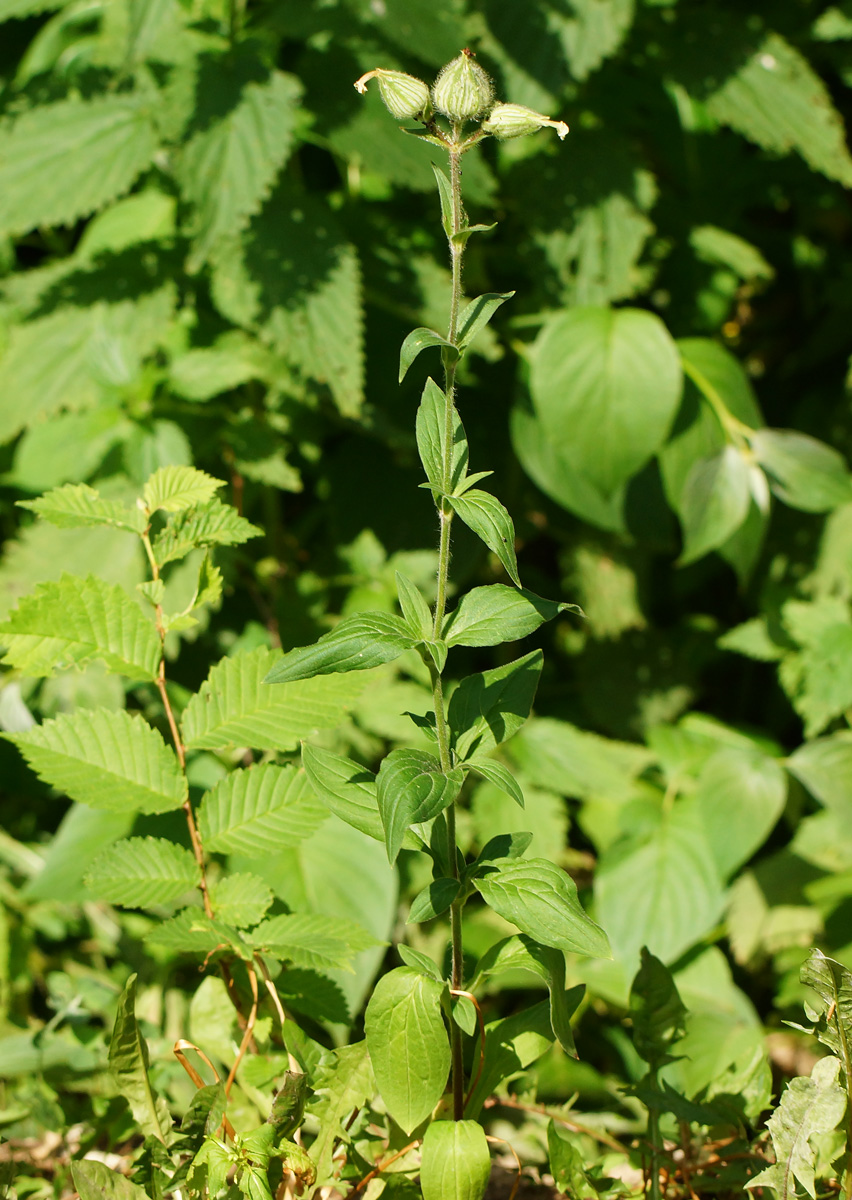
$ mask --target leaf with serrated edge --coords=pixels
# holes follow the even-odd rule
[[[302,738],[338,725],[363,688],[363,680],[352,674],[324,676],[283,685],[269,685],[263,681],[282,657],[281,651],[259,647],[254,650],[225,658],[213,667],[208,678],[186,706],[182,719],[182,736],[187,749],[222,749],[232,746],[249,746],[253,748],[286,751],[294,749]]]
[[[136,974],[128,978],[119,1000],[109,1048],[109,1067],[121,1095],[125,1097],[143,1134],[165,1142],[164,1130],[155,1094],[148,1076],[148,1058],[147,1047],[139,1029],[135,1013],[136,987]]]
[[[135,837],[120,841],[98,856],[85,878],[86,888],[108,902],[127,907],[155,907],[176,899],[197,886],[199,879],[198,865],[189,850],[161,838]]]
[[[445,491],[445,482],[443,478],[444,448],[446,436],[446,408],[448,401],[445,393],[430,377],[426,382],[416,417],[416,436],[419,453],[429,484],[436,494]],[[453,430],[453,441],[449,485],[450,492],[458,490],[465,478],[468,461],[468,444],[463,426],[455,406],[452,413]]]
[[[470,1120],[433,1121],[427,1128],[421,1148],[420,1184],[424,1200],[482,1200],[487,1189],[491,1168],[490,1153],[484,1130],[478,1122]]]
[[[517,640],[535,631],[542,623],[551,620],[564,611],[580,612],[578,606],[544,599],[526,590],[519,590],[500,583],[472,589],[463,597],[456,610],[446,617],[442,636],[448,645],[489,646]]]
[[[405,1133],[409,1133],[428,1116],[443,1094],[450,1066],[450,1046],[441,1011],[442,985],[410,968],[402,967],[388,972],[378,982],[366,1009],[365,1022],[366,1037],[376,1081],[388,1111]]]
[[[246,872],[233,872],[220,879],[210,890],[211,905],[218,920],[238,928],[254,925],[261,921],[274,900],[271,888],[259,876]]]
[[[149,1200],[144,1190],[119,1172],[112,1169],[102,1162],[92,1159],[85,1159],[71,1163],[71,1169],[74,1186],[81,1200]]]
[[[157,510],[173,513],[207,502],[214,497],[217,490],[224,486],[224,482],[216,479],[204,472],[188,466],[168,465],[156,470],[149,478],[143,487],[143,498],[146,506],[150,512]]]
[[[34,512],[43,519],[60,528],[110,526],[139,534],[145,529],[146,521],[144,514],[138,509],[132,509],[120,503],[102,499],[97,491],[85,484],[69,484],[50,490],[34,501],[17,501],[17,506]]]
[[[6,647],[6,664],[30,675],[49,676],[56,670],[73,665],[80,666],[99,658],[110,669],[138,680],[156,679],[161,653],[160,641],[153,623],[122,588],[90,575],[84,579],[65,574],[58,581],[41,584],[29,595],[20,600],[18,606],[0,625],[0,644]]]
[[[18,733],[4,735],[16,744],[31,767],[41,779],[63,792],[70,798],[91,807],[116,812],[160,813],[180,808],[187,796],[187,784],[174,753],[166,744],[160,734],[140,717],[133,717],[124,710],[80,709]]]
[[[546,859],[508,859],[494,861],[494,871],[477,878],[474,883],[488,905],[497,913],[542,944],[566,951],[597,957],[610,958],[611,954],[606,934],[583,910],[578,900],[576,886],[570,876]]]
[[[241,853],[249,855],[274,854],[310,836],[326,817],[325,811],[315,798],[305,773],[289,765],[282,767],[271,762],[233,771],[204,796],[198,811],[198,826],[205,849],[215,853]]]
[[[447,500],[458,515],[499,559],[513,582],[520,586],[514,543],[515,536],[513,522],[507,510],[494,496],[479,489],[472,489],[461,495],[449,495]]]
[[[319,1121],[319,1131],[311,1147],[311,1153],[317,1168],[317,1184],[321,1187],[332,1180],[332,1154],[337,1143],[341,1140],[348,1143],[347,1119],[354,1110],[362,1107],[372,1098],[374,1090],[373,1075],[366,1040],[333,1050],[322,1062],[313,1081],[314,1094],[308,1105],[308,1112]]]
[[[356,955],[381,943],[362,927],[352,922],[319,914],[292,913],[274,916],[264,921],[255,929],[244,935],[251,943],[299,966],[324,970],[338,968],[351,970],[351,961]]]
[[[500,306],[515,295],[514,291],[503,294],[491,293],[482,295],[469,303],[460,313],[458,324],[458,344],[460,349],[465,349],[486,326]]]
[[[238,929],[222,920],[208,918],[201,908],[189,907],[177,913],[174,917],[156,924],[145,937],[145,944],[167,949],[175,953],[197,954],[206,957],[218,952],[229,954],[235,953],[246,961],[251,961],[253,951],[242,939]]]
[[[214,498],[204,503],[186,508],[172,515],[166,525],[159,533],[153,543],[154,558],[160,567],[184,557],[194,549],[220,545],[238,545],[261,535],[263,531],[239,515],[235,509]]]
[[[324,635],[313,645],[297,648],[287,653],[268,673],[264,682],[275,684],[294,682],[329,673],[365,670],[392,661],[415,645],[416,640],[411,634],[402,618],[381,612],[365,612],[343,618],[333,631]]]
[[[444,337],[436,331],[420,326],[407,335],[401,346],[400,355],[398,382],[402,383],[411,365],[423,350],[430,347],[440,347],[454,359],[458,358],[458,349]]]

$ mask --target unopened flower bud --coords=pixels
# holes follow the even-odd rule
[[[482,126],[483,132],[505,139],[524,136],[532,133],[545,126],[553,127],[561,140],[569,133],[569,127],[565,122],[553,120],[520,104],[497,103]]]
[[[493,101],[493,87],[489,76],[475,60],[471,51],[466,50],[442,69],[433,87],[432,95],[435,108],[453,121],[462,121],[475,118],[488,110]]]
[[[369,79],[377,78],[381,98],[393,116],[400,120],[416,118],[429,109],[430,97],[428,86],[423,81],[405,73],[391,70],[375,69],[362,76],[354,85],[361,95],[365,93]]]

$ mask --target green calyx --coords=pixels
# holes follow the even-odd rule
[[[493,102],[493,87],[491,79],[475,60],[471,51],[465,50],[442,69],[432,89],[432,97],[435,109],[453,121],[471,120],[488,111]]]
[[[382,99],[392,115],[399,120],[419,118],[428,113],[430,106],[429,88],[424,82],[415,77],[399,71],[376,69],[362,76],[353,86],[362,94],[366,93],[368,80],[376,78]]]
[[[502,139],[507,139],[529,135],[546,126],[554,128],[562,141],[570,130],[565,122],[552,119],[522,105],[506,103],[498,103],[492,109],[482,126],[482,131]]]

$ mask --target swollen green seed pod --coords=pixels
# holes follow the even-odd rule
[[[432,89],[432,97],[435,108],[453,121],[462,121],[476,118],[488,110],[493,102],[493,88],[491,79],[475,60],[470,50],[466,50],[442,69]]]
[[[553,127],[561,140],[569,133],[569,127],[565,122],[555,121],[524,106],[517,104],[497,103],[481,126],[484,132],[503,139],[525,136],[532,133],[545,126]]]
[[[400,120],[417,118],[428,111],[430,106],[430,96],[428,86],[422,81],[406,73],[390,70],[376,69],[365,74],[355,82],[354,87],[362,94],[366,93],[368,80],[377,79],[380,93],[385,105],[394,117]]]

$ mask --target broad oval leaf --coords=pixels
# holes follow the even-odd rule
[[[442,984],[407,966],[389,972],[379,980],[367,1007],[365,1017],[366,1039],[377,1084],[389,1113],[405,1132],[409,1133],[428,1116],[443,1095],[447,1082],[451,1058],[449,1041],[441,1010]]]
[[[824,806],[837,809],[845,818],[850,812],[850,799],[852,795],[852,733],[842,731],[801,745],[787,760],[787,767]]]
[[[416,418],[416,437],[420,458],[429,483],[435,494],[456,491],[465,479],[468,462],[468,444],[461,420],[454,404],[448,414],[449,402],[445,393],[430,377],[425,384]],[[451,447],[447,448],[447,416],[450,420]],[[449,479],[445,478],[445,462],[449,467]]]
[[[569,611],[580,613],[578,606],[544,599],[524,589],[519,590],[501,583],[475,588],[464,595],[455,611],[447,615],[442,636],[448,645],[489,646],[519,639],[535,631],[542,623],[554,619],[560,612]]]
[[[681,364],[677,349],[663,322],[652,313],[634,309],[608,309],[588,307],[561,313],[547,323],[532,347],[530,385],[535,412],[548,435],[560,448],[560,454],[604,493],[609,495],[639,471],[664,442],[679,405],[682,388]]]
[[[444,774],[437,758],[427,752],[410,749],[396,749],[385,757],[376,778],[377,798],[389,860],[394,862],[402,846],[405,833],[411,825],[431,820],[453,803],[461,789],[465,774],[457,767]]]
[[[453,360],[458,359],[459,350],[443,336],[435,331],[424,327],[413,329],[406,337],[401,345],[398,382],[402,383],[409,368],[423,350],[430,347],[440,347],[446,352],[450,354]]]
[[[402,618],[387,613],[376,612],[372,613],[359,613],[343,618],[333,631],[323,636],[315,644],[291,650],[269,671],[264,682],[273,684],[293,682],[331,673],[365,670],[393,660],[415,645],[416,641]]]
[[[427,1128],[421,1148],[420,1184],[424,1200],[482,1200],[488,1185],[491,1166],[490,1153],[484,1130],[478,1122],[470,1120],[448,1121],[433,1121]]]
[[[126,907],[155,907],[176,899],[198,885],[200,877],[197,862],[190,851],[163,838],[145,837],[133,837],[118,842],[98,856],[85,878],[86,888],[107,902]]]
[[[758,461],[768,474],[773,492],[787,505],[806,512],[825,512],[852,501],[852,479],[845,459],[838,451],[813,437],[791,430],[762,429],[750,437],[752,449]]]
[[[745,521],[750,503],[749,466],[741,451],[729,444],[720,454],[695,462],[684,484],[680,511],[684,532],[684,549],[678,561],[680,565],[685,565],[722,546]]]
[[[787,783],[785,773],[780,762],[756,750],[728,746],[711,756],[702,768],[692,801],[697,807],[705,834],[720,876],[726,880],[762,845],[781,816],[787,798]]]
[[[198,826],[205,849],[213,853],[273,854],[311,835],[327,815],[314,797],[306,775],[292,767],[265,763],[231,772],[204,796],[198,811]]]
[[[322,1059],[313,1081],[313,1095],[308,1104],[308,1110],[319,1122],[319,1132],[311,1147],[311,1154],[316,1164],[318,1185],[324,1185],[333,1179],[332,1153],[339,1141],[347,1139],[346,1121],[353,1111],[362,1107],[373,1095],[373,1074],[365,1040],[333,1050]]]
[[[501,916],[545,946],[595,957],[612,957],[605,932],[583,910],[578,900],[576,886],[569,876],[549,860],[507,858],[493,861],[493,870],[474,879],[475,885],[489,906]]]
[[[27,761],[41,778],[73,799],[90,807],[117,812],[160,813],[180,808],[187,796],[187,784],[174,753],[165,743],[161,735],[140,717],[134,718],[124,710],[82,709],[45,722],[20,733],[4,735],[16,744]]]
[[[461,495],[448,495],[446,499],[458,515],[499,559],[511,579],[521,588],[514,545],[515,535],[513,522],[507,510],[494,496],[479,489],[472,489]]]

